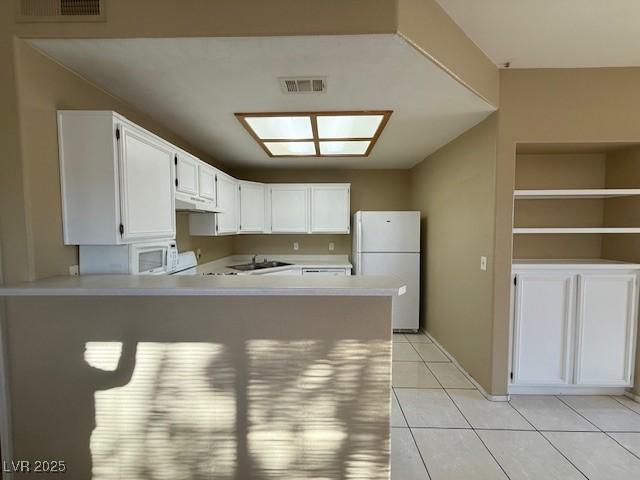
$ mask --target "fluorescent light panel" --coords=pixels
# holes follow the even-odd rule
[[[370,140],[364,141],[320,141],[319,145],[321,155],[329,155],[333,156],[348,155],[364,155],[370,144]]]
[[[319,139],[373,138],[375,135],[384,117],[383,115],[353,115],[331,116],[317,116],[318,132]]]
[[[392,111],[368,111],[366,112],[303,112],[291,113],[287,112],[268,114],[235,114],[239,120],[268,154],[275,157],[316,156],[365,156],[370,153]]]
[[[314,142],[311,141],[307,142],[291,142],[288,141],[284,142],[264,142],[265,146],[273,156],[312,156],[316,154]]]
[[[257,136],[263,140],[295,140],[314,139],[311,123],[311,118],[308,116],[293,116],[285,117],[279,116],[269,117],[265,116],[263,117],[245,117],[246,121]]]

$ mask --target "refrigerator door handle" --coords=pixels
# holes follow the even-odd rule
[[[357,258],[356,267],[357,265],[356,271],[356,275],[362,275],[363,268],[362,265],[362,254],[363,253],[359,252],[357,254]]]
[[[356,232],[356,250],[359,254],[362,250],[362,226],[361,215],[357,215],[356,223],[357,221],[356,227],[357,231]]]

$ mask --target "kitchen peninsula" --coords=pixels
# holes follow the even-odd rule
[[[175,473],[177,479],[185,471],[213,474],[213,478],[306,478],[311,475],[334,479],[351,478],[387,479],[389,474],[389,426],[391,379],[391,307],[393,297],[405,293],[402,281],[391,277],[337,276],[152,276],[89,275],[76,277],[57,277],[0,289],[4,305],[9,349],[7,353],[14,442],[13,458],[47,458],[64,460],[73,478],[120,478],[134,478],[141,470]]]

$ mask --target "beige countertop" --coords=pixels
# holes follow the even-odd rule
[[[221,276],[191,275],[186,276],[166,275],[149,276],[117,275],[85,275],[81,276],[60,276],[0,288],[0,296],[151,296],[155,295],[176,296],[260,296],[265,295],[288,296],[397,296],[406,293],[406,286],[399,278],[387,276],[336,276],[328,277],[251,275]]]
[[[618,261],[602,259],[514,259],[512,263],[512,268],[520,270],[525,269],[534,269],[538,268],[551,269],[604,269],[609,270],[613,269],[632,270],[640,269],[640,264]]]

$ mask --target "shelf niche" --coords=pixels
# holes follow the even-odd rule
[[[640,143],[598,144],[523,144],[517,146],[514,200],[514,259],[567,259],[588,258],[640,262]]]

